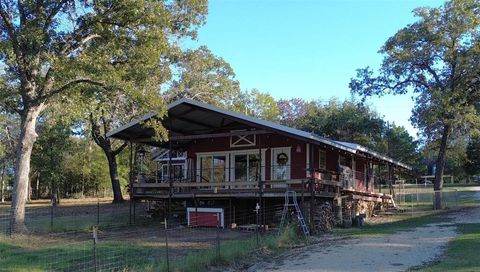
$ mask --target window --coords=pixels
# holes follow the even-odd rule
[[[348,166],[346,167],[352,168],[352,161],[351,157],[347,157],[342,155],[340,155],[339,160],[339,164],[343,166]]]
[[[259,154],[234,154],[234,177],[235,181],[255,181],[259,180],[259,176],[260,158]]]
[[[184,164],[173,164],[171,165],[172,169],[172,177],[170,177],[174,180],[180,180],[185,178],[185,171]],[[161,180],[166,181],[168,181],[170,178],[168,171],[168,164],[162,164],[161,176]]]
[[[225,182],[226,166],[226,155],[208,155],[206,156],[200,156],[200,182]]]
[[[324,170],[326,170],[326,151],[320,149],[319,152],[319,169]]]

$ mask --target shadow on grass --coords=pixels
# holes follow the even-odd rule
[[[391,234],[395,233],[399,231],[413,229],[413,228],[432,223],[444,222],[449,220],[448,218],[444,217],[445,211],[434,213],[430,213],[426,215],[412,217],[406,213],[401,216],[405,218],[392,222],[373,224],[367,224],[361,228],[335,229],[333,234],[352,237],[372,236],[377,235],[384,235]]]

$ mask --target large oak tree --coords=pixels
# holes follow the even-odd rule
[[[56,99],[68,100],[70,90],[95,86],[99,90],[106,92],[114,92],[118,90],[142,97],[158,92],[158,85],[151,83],[162,78],[162,69],[154,69],[160,61],[168,43],[177,36],[194,34],[195,27],[203,23],[207,9],[206,1],[198,0],[152,1],[140,0],[78,0],[32,1],[0,0],[0,59],[6,70],[0,77],[0,100],[1,106],[19,114],[21,121],[17,149],[12,207],[11,232],[17,233],[25,230],[25,211],[32,147],[37,137],[35,129],[37,116]]]
[[[441,208],[441,192],[443,185],[443,178],[447,148],[450,139],[459,133],[465,133],[477,127],[479,123],[478,114],[475,107],[480,97],[479,89],[475,86],[478,82],[480,67],[480,2],[476,0],[452,0],[437,8],[419,8],[414,10],[414,14],[419,20],[402,29],[393,36],[389,38],[379,52],[385,56],[378,75],[368,68],[358,70],[357,78],[352,79],[350,86],[352,92],[363,96],[382,95],[390,93],[397,94],[405,94],[412,90],[415,98],[415,104],[411,120],[428,142],[434,142],[437,149],[435,180],[436,199],[435,204],[436,208]]]

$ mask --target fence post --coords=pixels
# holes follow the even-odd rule
[[[50,229],[52,233],[53,231],[53,219],[54,221],[53,217],[54,218],[53,212],[54,214],[53,208],[54,210],[53,202],[53,200],[51,204],[50,219]]]
[[[167,225],[167,219],[165,216],[164,223],[164,228],[165,240],[166,256],[167,272],[169,272],[170,271],[169,260],[168,242],[168,238]]]
[[[260,207],[258,202],[255,208],[256,216],[256,225],[257,223],[256,232],[256,239],[257,247],[259,247],[259,227],[260,229],[259,222],[259,211]]]
[[[99,226],[100,216],[99,218],[100,208],[99,199],[97,196],[97,226]]]
[[[220,258],[220,239],[219,235],[220,221],[220,215],[221,214],[217,213],[217,220],[216,237],[216,250],[217,260],[221,259]]]
[[[411,193],[410,198],[411,202],[410,200],[411,204],[411,215],[413,218],[414,212],[413,205],[414,207],[413,203],[414,199],[413,201],[413,196]]]
[[[98,226],[93,226],[93,248],[94,266],[94,271],[97,271],[98,264],[97,261],[97,251],[98,233]]]
[[[455,204],[457,208],[459,207],[458,194],[458,189],[455,189]]]

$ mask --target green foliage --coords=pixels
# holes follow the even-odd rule
[[[48,197],[52,187],[64,197],[92,195],[111,187],[107,162],[101,149],[93,144],[90,140],[77,136],[73,135],[70,126],[58,123],[52,124],[48,123],[42,123],[39,129],[40,136],[34,146],[32,154],[32,171],[31,180],[33,195],[40,197]],[[125,185],[125,170],[126,166],[122,165],[123,185]],[[37,179],[39,183],[39,192],[35,191]]]
[[[468,143],[466,151],[466,157],[467,157],[466,161],[464,165],[465,171],[468,175],[476,175],[480,174],[480,138],[478,137],[472,137]]]
[[[235,74],[229,63],[213,54],[206,46],[202,46],[194,50],[191,49],[179,54],[178,60],[176,61],[174,69],[177,73],[168,89],[164,94],[168,101],[172,102],[182,98],[188,98],[223,107],[232,107],[240,92],[239,83],[235,78]]]
[[[346,100],[341,102],[336,99],[332,99],[326,103],[318,101],[312,103],[304,117],[299,120],[299,124],[300,128],[306,131],[311,131],[317,134],[330,138],[343,141],[354,142],[369,147],[375,148],[380,142],[384,127],[384,121],[378,114],[369,107],[355,100]]]
[[[474,0],[462,1],[454,0],[446,3],[441,8],[419,8],[414,10],[414,14],[419,20],[398,31],[395,35],[388,39],[380,51],[385,57],[378,76],[374,76],[372,71],[368,68],[358,70],[357,78],[353,79],[350,84],[352,92],[365,96],[376,95],[382,95],[387,93],[404,94],[411,90],[415,93],[415,106],[412,118],[413,123],[419,128],[424,137],[433,140],[437,139],[442,135],[444,126],[449,126],[451,130],[466,130],[470,128],[476,129],[479,122],[474,105],[480,99],[479,88],[475,85],[480,69],[480,44],[478,38],[480,27],[479,2]]]
[[[280,113],[277,103],[274,98],[270,94],[260,91],[256,89],[252,89],[251,91],[244,91],[244,102],[239,104],[244,106],[247,115],[250,115],[261,119],[278,122]]]
[[[411,165],[420,172],[423,170],[421,154],[418,150],[418,143],[404,128],[385,122],[381,116],[369,106],[356,100],[346,100],[341,102],[336,99],[333,99],[325,103],[318,101],[312,102],[305,106],[306,112],[296,119],[292,118],[289,122],[295,123],[298,128],[306,131],[310,131],[322,136],[337,140],[357,143],[377,151],[395,159]]]
[[[480,126],[480,116],[477,111],[477,105],[480,100],[480,12],[480,2],[476,0],[450,0],[439,8],[419,8],[414,10],[414,15],[419,19],[400,30],[393,36],[388,39],[380,51],[384,56],[382,65],[377,75],[368,67],[357,71],[357,77],[351,80],[350,84],[351,92],[366,97],[374,95],[414,93],[415,104],[411,120],[426,141],[434,143],[437,149],[435,189],[441,189],[443,185],[443,176],[445,161],[449,140],[466,134],[477,133]]]
[[[5,189],[7,185],[10,185],[13,178],[13,174],[12,170],[14,166],[16,145],[15,141],[19,130],[16,129],[18,120],[17,120],[16,116],[9,114],[5,112],[0,112],[0,180],[0,187],[2,182],[3,182]]]
[[[403,126],[398,126],[393,123],[393,124],[386,123],[384,130],[385,130],[381,141],[379,145],[376,149],[383,154],[395,159],[406,163],[412,166],[414,174],[421,175],[425,174],[426,169],[423,156],[419,148],[420,142],[414,139]]]
[[[107,93],[120,90],[128,97],[134,97],[153,107],[154,96],[146,99],[145,95],[158,93],[158,87],[169,75],[169,61],[171,49],[176,44],[170,42],[182,37],[196,37],[196,28],[204,23],[207,7],[206,1],[136,1],[138,0],[81,2],[73,1],[54,1],[26,2],[8,1],[0,8],[2,22],[1,26],[0,57],[6,68],[6,72],[1,78],[6,88],[1,88],[1,104],[12,110],[18,110],[18,102],[26,103],[20,95],[25,93],[32,87],[27,99],[42,103],[56,97],[62,100],[67,97],[65,91],[80,86],[87,92],[92,90],[92,86]],[[8,84],[17,81],[22,84]],[[34,82],[38,85],[27,85]]]
[[[298,225],[293,223],[291,223],[286,226],[285,227],[281,232],[278,239],[277,246],[283,248],[281,247],[288,248],[297,245],[302,239],[299,234],[300,230]]]
[[[45,190],[55,188],[59,188],[65,179],[63,168],[65,162],[65,158],[68,152],[72,150],[73,144],[69,137],[70,135],[70,128],[64,125],[43,123],[39,130],[41,136],[37,141],[32,152],[32,172],[34,173],[33,177],[43,181],[41,185]]]

